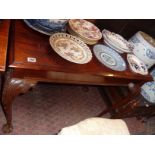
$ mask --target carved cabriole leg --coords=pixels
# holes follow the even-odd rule
[[[2,131],[5,133],[7,133],[11,132],[13,128],[12,121],[12,103],[16,96],[20,94],[26,93],[29,89],[35,86],[36,82],[31,80],[24,79],[12,78],[8,76],[10,75],[7,75],[5,81],[3,89],[2,98],[2,103],[4,111],[6,118],[7,123],[2,127]]]

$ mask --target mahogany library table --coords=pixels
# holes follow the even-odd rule
[[[6,117],[7,122],[2,128],[4,132],[11,132],[13,127],[12,120],[12,103],[16,96],[22,93],[26,93],[30,88],[35,86],[39,82],[63,83],[68,84],[78,84],[91,85],[122,86],[126,86],[131,82],[135,84],[138,88],[147,81],[151,81],[152,77],[149,75],[144,76],[139,74],[133,73],[127,65],[127,70],[122,72],[114,71],[101,64],[93,54],[93,58],[88,64],[75,64],[68,61],[60,57],[51,47],[49,43],[49,36],[40,33],[35,31],[30,28],[21,20],[12,20],[11,23],[8,53],[8,61],[7,70],[5,76],[2,97],[2,103]],[[0,36],[2,39],[7,40],[6,36]],[[8,20],[2,27],[7,27]],[[4,55],[6,49],[3,49],[2,54]],[[5,69],[1,67],[1,55],[0,57],[0,68]],[[123,55],[124,59],[126,59],[126,55]],[[94,46],[90,46],[91,49]],[[5,64],[4,59],[3,62]],[[6,58],[6,56],[3,57]]]

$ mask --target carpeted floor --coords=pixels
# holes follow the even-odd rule
[[[11,134],[16,135],[26,135],[30,134],[31,135],[54,134],[58,133],[61,128],[74,124],[86,118],[92,117],[98,114],[106,107],[100,94],[97,87],[92,86],[86,87],[81,86],[65,85],[61,85],[43,84],[43,83],[37,85],[33,90],[21,96],[18,96],[13,103],[13,121],[14,129]],[[151,120],[145,123],[142,123],[134,118],[127,118],[123,120],[125,120],[132,134],[151,134],[155,133],[155,118],[149,119]],[[5,123],[5,117],[0,106],[0,127]],[[0,129],[0,134],[3,134],[1,130]],[[106,115],[105,118],[110,116]]]

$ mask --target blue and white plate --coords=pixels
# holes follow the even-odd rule
[[[25,19],[24,22],[31,28],[39,32],[47,35],[51,35],[58,32],[65,32],[66,30],[66,24],[63,23],[63,24],[56,23],[51,21],[47,22],[47,20],[45,20],[45,23],[43,19],[42,20],[40,19],[41,20],[37,19]]]
[[[122,71],[126,70],[126,64],[123,58],[114,50],[104,45],[100,44],[96,45],[95,45],[93,49],[93,51],[97,59],[103,64],[107,67],[113,70],[118,71]]]
[[[56,27],[65,27],[68,21],[69,20],[63,19],[36,19],[35,21],[39,24],[45,27],[52,29]]]
[[[147,67],[143,61],[142,61],[134,55],[132,54],[127,54],[127,60],[132,71],[136,73],[138,73],[142,75],[147,75],[148,74],[148,70]]]
[[[151,71],[150,73],[153,78],[154,82],[155,80],[155,66]]]
[[[141,88],[141,95],[148,101],[152,103],[155,103],[155,81],[151,81],[153,82],[148,82],[144,84]]]
[[[155,63],[155,39],[144,32],[140,31],[137,32],[137,33],[132,36],[129,40],[129,42],[130,42],[134,45],[133,54],[135,55],[145,63],[148,69],[152,67]]]

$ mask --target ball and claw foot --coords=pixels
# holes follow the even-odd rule
[[[12,124],[11,126],[7,124],[4,124],[2,128],[3,133],[11,133],[13,129],[13,128]]]

